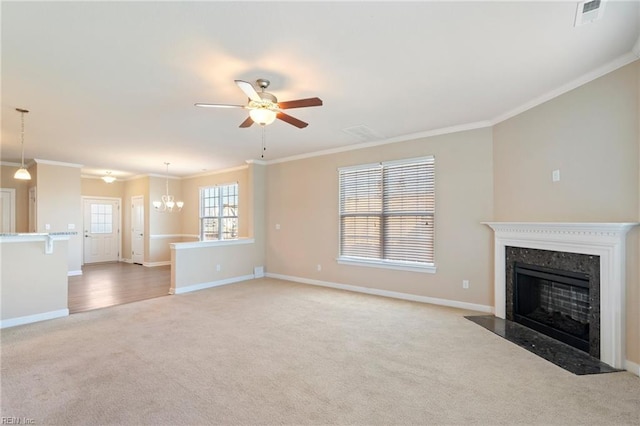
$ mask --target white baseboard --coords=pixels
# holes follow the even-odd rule
[[[82,270],[75,270],[73,271],[68,271],[68,276],[78,276],[83,275],[83,274]]]
[[[638,364],[628,360],[626,360],[625,363],[625,369],[630,372],[640,377],[640,364]]]
[[[171,261],[162,261],[158,262],[143,262],[143,266],[147,267],[151,267],[164,266],[171,265]]]
[[[37,322],[47,320],[69,316],[69,309],[61,309],[59,310],[53,311],[32,315],[1,320],[0,323],[0,328],[5,328],[28,324]]]
[[[133,264],[133,260],[132,259],[122,258],[121,261],[122,262],[130,264]]]
[[[375,295],[418,302],[444,306],[457,308],[487,313],[492,313],[492,306],[489,306],[445,299],[435,298],[385,290],[336,283],[310,279],[271,273],[266,273],[266,277],[274,278],[306,284],[321,286],[362,293]]]
[[[253,274],[235,277],[222,280],[215,281],[202,283],[184,287],[176,288],[170,288],[170,294],[181,294],[195,291],[214,287],[226,285],[242,281],[250,280],[255,278]]]

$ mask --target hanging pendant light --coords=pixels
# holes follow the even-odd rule
[[[21,157],[21,166],[14,175],[14,179],[21,180],[31,180],[31,175],[25,167],[24,162],[24,114],[30,112],[26,109],[16,108],[17,111],[21,113],[21,148],[22,152]]]
[[[161,212],[167,212],[171,213],[175,211],[180,212],[185,202],[179,201],[175,201],[173,196],[169,195],[169,175],[168,170],[170,162],[165,162],[166,168],[166,194],[161,197],[161,201],[155,201],[152,203],[155,210]]]

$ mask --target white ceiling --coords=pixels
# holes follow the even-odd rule
[[[82,173],[101,175],[108,169],[120,178],[149,173],[163,174],[168,160],[172,176],[186,176],[243,165],[248,159],[261,159],[261,127],[237,128],[248,114],[243,109],[209,109],[193,107],[195,102],[241,104],[247,100],[233,80],[271,79],[270,91],[282,101],[317,96],[325,102],[322,107],[288,110],[290,114],[311,124],[303,130],[278,120],[266,128],[266,161],[362,144],[362,140],[343,131],[349,127],[365,125],[378,135],[377,140],[398,140],[448,127],[490,123],[584,80],[637,58],[640,29],[640,1],[608,1],[601,20],[579,27],[573,26],[577,2],[238,2],[1,2],[2,35],[2,162],[20,162],[19,107],[32,111],[26,116],[25,157],[85,165]]]

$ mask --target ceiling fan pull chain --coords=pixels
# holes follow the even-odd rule
[[[264,158],[264,153],[266,150],[266,127],[263,123],[263,125],[261,125],[262,129],[262,151],[261,158]]]

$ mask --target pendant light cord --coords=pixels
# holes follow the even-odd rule
[[[169,189],[168,172],[169,164],[171,163],[166,162],[166,176],[165,174],[166,182],[166,193],[168,199],[169,193]]]
[[[24,168],[24,118],[24,114],[29,112],[30,111],[23,109],[17,108],[15,109],[21,113],[21,164],[21,168]]]

